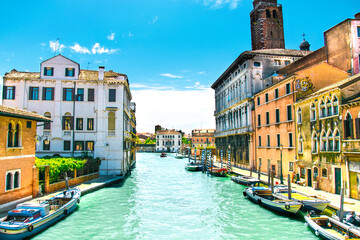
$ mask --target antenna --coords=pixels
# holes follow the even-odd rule
[[[305,36],[307,35],[303,32],[304,33],[300,36],[303,36],[303,40],[305,41]]]

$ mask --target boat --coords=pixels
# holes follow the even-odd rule
[[[360,239],[360,231],[353,227],[345,224],[333,218],[324,215],[313,217],[309,215],[305,217],[306,225],[318,236],[322,237],[324,239],[334,240],[353,239]]]
[[[212,176],[223,177],[227,177],[228,170],[226,168],[222,168],[212,167],[212,168],[208,170],[209,174],[214,175]]]
[[[160,157],[167,157],[167,154],[163,152],[164,153],[161,153]]]
[[[199,163],[193,162],[189,162],[191,163],[188,163],[185,165],[185,169],[188,171],[201,171],[202,169],[202,165]]]
[[[244,197],[248,197],[251,201],[276,212],[289,215],[293,215],[297,213],[300,209],[302,207],[302,203],[293,201],[294,200],[287,200],[279,198],[274,194],[272,193],[271,189],[263,187],[247,187],[243,192]]]
[[[247,176],[232,176],[231,179],[234,182],[242,185],[249,186],[253,186],[257,184],[261,184],[260,183],[259,179],[253,177]]]
[[[303,204],[303,206],[304,210],[309,211],[314,211],[320,213],[326,209],[326,208],[330,203],[330,201],[316,198],[312,197],[296,191],[292,189],[291,194],[291,199],[297,202],[299,202]],[[280,198],[283,199],[288,199],[288,190],[287,186],[283,185],[281,186],[275,186],[274,190],[276,195]]]
[[[354,211],[345,211],[343,215],[343,222],[346,224],[357,228],[360,229],[360,219],[359,215],[356,215]],[[337,220],[340,221],[339,212],[337,212],[337,215],[333,215],[332,217]],[[347,214],[350,214],[350,217],[348,217],[349,215]]]
[[[182,154],[178,153],[176,153],[175,158],[179,159],[183,159],[184,157]]]
[[[49,227],[73,212],[80,201],[81,192],[79,188],[73,188],[60,193],[49,199],[38,203],[34,202],[23,203],[17,205],[16,209],[9,211],[6,217],[0,219],[0,239],[20,239],[27,238]]]

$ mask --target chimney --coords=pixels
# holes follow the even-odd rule
[[[358,13],[357,13],[353,16],[355,16],[355,19],[360,19],[360,12]]]
[[[98,77],[99,75],[99,80],[104,80],[104,71],[105,67],[103,66],[99,66],[99,73]]]

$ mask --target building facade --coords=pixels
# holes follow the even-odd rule
[[[174,130],[158,130],[156,133],[156,151],[160,151],[165,152],[163,151],[170,152],[179,152],[182,148],[182,136],[181,132]]]
[[[64,156],[72,156],[89,155],[101,158],[100,174],[104,175],[123,174],[130,168],[133,143],[135,139],[131,132],[136,132],[135,127],[136,122],[135,115],[135,104],[131,104],[132,97],[127,76],[123,74],[104,70],[104,67],[99,67],[99,71],[81,70],[79,64],[59,54],[54,57],[42,62],[40,66],[40,72],[21,72],[14,70],[4,75],[3,100],[4,105],[25,109],[50,118],[53,122],[38,128],[38,134],[43,139],[36,147],[36,155],[41,156],[58,154]]]
[[[215,146],[215,140],[214,136],[215,132],[215,129],[196,129],[192,130],[192,148],[202,148],[200,149],[209,148],[214,148]]]
[[[37,114],[22,110],[0,105],[0,205],[27,197],[36,196],[38,192],[38,182],[37,184],[38,173],[35,166],[35,154],[36,132],[36,128],[37,122],[44,122],[49,123],[50,119]]]

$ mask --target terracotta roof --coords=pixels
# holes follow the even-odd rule
[[[0,116],[18,117],[20,118],[29,119],[37,121],[45,122],[49,122],[52,120],[44,116],[24,110],[16,108],[0,105]]]
[[[257,50],[247,51],[248,53],[257,54],[276,55],[294,56],[301,57],[305,56],[311,53],[312,51],[297,50],[289,49],[260,49],[262,50]]]
[[[181,133],[175,130],[158,130],[156,134],[181,134]]]

